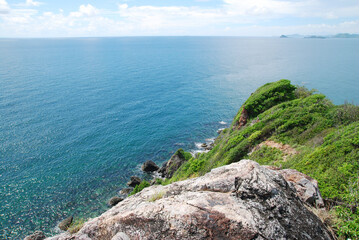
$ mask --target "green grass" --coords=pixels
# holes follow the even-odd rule
[[[149,202],[154,202],[162,198],[163,198],[163,197],[165,193],[166,192],[159,192],[155,194],[148,199]]]
[[[170,180],[166,180],[167,183],[203,175],[212,169],[221,166],[247,158],[253,159],[261,164],[281,166],[285,168],[294,168],[318,180],[319,186],[323,197],[339,200],[347,203],[335,209],[338,219],[338,235],[348,238],[359,239],[358,232],[359,227],[357,210],[353,212],[348,206],[357,204],[357,200],[348,200],[352,193],[351,181],[359,177],[359,107],[352,104],[335,105],[322,94],[315,94],[315,90],[310,91],[303,87],[295,87],[287,80],[282,80],[266,84],[254,92],[244,104],[249,116],[247,124],[239,130],[234,127],[239,120],[243,107],[239,111],[234,120],[231,127],[222,132],[216,140],[214,148],[207,153],[201,154],[197,158],[192,157],[178,169]],[[248,156],[249,152],[260,143],[266,140],[272,140],[285,144],[289,144],[300,153],[290,157],[284,162],[283,154],[280,150],[267,147],[263,147]]]

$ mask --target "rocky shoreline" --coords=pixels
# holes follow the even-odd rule
[[[150,183],[133,175],[128,183],[128,187],[121,190],[118,196],[111,198],[108,203],[112,207],[101,215],[78,226],[76,232],[72,230],[46,239],[51,240],[65,240],[76,239],[80,240],[177,239],[244,239],[248,240],[283,239],[337,239],[336,234],[340,237],[345,236],[357,236],[355,221],[357,206],[354,202],[347,201],[345,197],[352,197],[352,192],[340,187],[345,185],[357,190],[359,185],[351,182],[353,178],[357,179],[357,168],[350,163],[357,161],[359,124],[358,119],[359,107],[348,105],[336,106],[327,101],[324,95],[315,94],[304,88],[292,86],[288,80],[282,80],[266,84],[256,90],[241,107],[229,128],[220,131],[219,138],[196,144],[198,151],[210,153],[185,152],[180,148],[161,167],[149,160],[142,165],[142,170],[153,176]],[[330,199],[342,198],[348,203],[334,208],[335,213],[329,212],[324,207],[324,202],[316,180],[319,180],[323,196]],[[41,232],[36,232],[25,240],[41,240],[45,238]],[[350,218],[343,217],[342,213],[352,214]],[[343,117],[342,111],[348,111],[350,115]],[[341,151],[343,145],[347,151]]]
[[[294,170],[278,170],[265,166],[261,166],[252,160],[242,160],[236,163],[214,169],[204,176],[173,183],[165,186],[159,185],[151,186],[132,196],[125,199],[98,217],[90,220],[75,234],[65,233],[46,239],[51,240],[68,240],[72,239],[91,240],[107,239],[111,240],[146,239],[264,239],[335,239],[319,218],[309,210],[309,207],[320,207],[323,201],[318,189],[317,182],[309,177]],[[34,239],[45,239],[43,238],[28,238],[25,240]]]
[[[297,225],[299,219],[282,219],[283,211],[287,211],[285,218],[293,218],[296,211],[296,215],[305,212],[302,224],[295,234],[302,239],[310,239],[320,232],[320,237],[315,239],[334,239],[333,235],[313,213],[307,209],[309,207],[322,208],[324,203],[319,190],[317,181],[293,169],[280,170],[269,166],[262,166],[250,160],[241,160],[240,162],[212,170],[208,175],[188,181],[192,187],[191,191],[227,193],[243,200],[251,199],[252,203],[244,207],[250,216],[245,216],[245,219],[225,220],[230,222],[238,221],[235,225],[243,230],[234,230],[228,225],[220,226],[229,213],[210,209],[209,213],[217,222],[209,227],[207,222],[203,218],[199,221],[206,228],[193,235],[190,229],[195,226],[187,226],[183,229],[178,225],[176,230],[169,235],[164,235],[166,231],[160,229],[158,225],[154,223],[156,231],[151,233],[158,239],[177,239],[181,238],[192,239],[275,239],[270,237],[293,237],[293,227],[290,222],[295,220]],[[152,174],[151,186],[138,193],[131,196],[135,188],[140,185],[143,180],[136,176],[132,176],[127,184],[128,187],[121,189],[118,195],[109,199],[108,203],[109,209],[99,217],[88,221],[84,226],[79,229],[79,233],[71,234],[67,231],[73,221],[73,216],[69,217],[60,222],[58,226],[64,233],[47,238],[43,232],[37,231],[28,236],[23,240],[63,240],[78,239],[84,240],[105,239],[103,235],[97,233],[98,223],[93,226],[94,222],[103,221],[107,222],[109,216],[120,213],[112,209],[123,208],[139,215],[134,218],[140,221],[154,221],[151,216],[148,220],[143,219],[146,209],[138,210],[133,205],[134,201],[141,205],[141,201],[146,202],[143,195],[149,196],[148,191],[159,199],[182,195],[183,186],[189,190],[186,181],[178,182],[165,186],[160,185],[158,180],[170,179],[173,175],[187,160],[180,148],[171,158],[160,167],[150,159],[141,165],[142,172]],[[254,169],[259,169],[260,173],[268,171],[276,175],[269,180],[282,187],[289,188],[291,192],[274,204],[269,199],[274,198],[281,191],[288,191],[281,189],[273,188],[273,183],[268,184],[267,180],[261,179],[256,176],[256,185],[253,186],[253,179],[249,180],[252,185],[242,184],[248,180],[240,180],[236,175],[247,175]],[[145,228],[140,231],[141,226],[134,222],[129,227],[126,219],[126,227],[112,234],[106,233],[106,239],[116,240],[141,239],[155,239],[146,232]],[[213,196],[205,196],[207,202],[205,206],[218,205],[226,208],[228,199],[220,201]],[[275,223],[287,222],[279,228],[273,223],[268,224],[269,230],[256,226],[272,219]],[[260,216],[251,209],[255,204],[257,209],[259,203],[268,212]],[[301,209],[288,209],[292,206],[286,201],[292,201],[295,194],[297,202],[294,207],[303,206],[309,206]],[[201,147],[210,150],[214,145],[214,140],[209,143],[202,143]],[[184,217],[189,218],[195,217],[197,222],[197,212],[192,210]],[[187,208],[195,205],[187,203],[181,203],[178,209]],[[196,207],[201,211],[208,212],[202,202]],[[311,230],[314,221],[317,228],[313,231],[306,228],[309,220]],[[191,201],[201,201],[202,196],[192,197]],[[259,223],[254,224],[249,221],[251,217]],[[113,226],[106,223],[106,228],[114,228],[117,224]],[[160,214],[165,215],[171,213],[161,210]],[[218,180],[217,172],[222,174]],[[277,180],[278,176],[286,181]],[[173,204],[172,200],[168,200],[169,205]],[[225,235],[221,232],[228,228]],[[165,203],[161,208],[167,208]],[[277,209],[273,215],[272,209]],[[167,220],[161,219],[161,224]],[[233,174],[233,167],[237,173]],[[240,189],[239,184],[245,189]],[[176,217],[176,221],[182,220]]]
[[[148,160],[142,164],[141,169],[144,173],[150,174],[152,176],[152,180],[150,180],[150,185],[157,185],[158,183],[157,179],[165,180],[171,178],[176,171],[181,167],[181,165],[187,161],[183,154],[184,151],[182,149],[178,149],[171,157],[171,158],[163,163],[161,167],[151,160]],[[115,206],[119,203],[126,199],[133,191],[136,186],[140,185],[143,180],[137,176],[131,176],[127,184],[128,187],[122,188],[118,193],[118,194],[112,197],[108,200],[107,204],[110,208]],[[216,138],[208,138],[205,142],[201,143],[195,143],[197,149],[191,151],[192,156],[196,156],[197,154],[210,151],[214,146],[214,142]],[[73,222],[75,216],[69,216],[60,222],[57,226],[61,231],[67,231]],[[35,232],[25,237],[24,240],[40,240],[47,239],[45,235],[42,231],[35,231]],[[216,131],[219,135],[225,128],[221,128]],[[221,121],[220,124],[226,124],[225,122]]]

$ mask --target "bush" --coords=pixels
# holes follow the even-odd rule
[[[132,192],[127,196],[129,196],[133,195],[141,191],[145,188],[150,186],[150,183],[144,180],[138,185],[136,186],[135,187]]]
[[[294,91],[296,87],[292,85],[289,80],[282,79],[276,82],[268,83],[257,89],[247,100],[243,105],[247,111],[250,119],[257,116],[257,115],[278,104],[295,98]],[[239,119],[243,108],[241,107],[236,117],[234,122],[237,122]]]
[[[345,201],[345,205],[338,206],[335,210],[338,217],[339,217],[337,225],[338,229],[338,235],[342,237],[354,239],[359,239],[359,178],[353,178],[349,183],[346,193],[342,194],[341,198]]]
[[[296,88],[294,92],[295,97],[298,98],[305,98],[311,95],[316,92],[318,91],[314,89],[310,90],[309,91],[306,87],[302,86],[296,86]]]
[[[337,125],[346,125],[356,121],[359,121],[359,106],[357,106],[353,104],[346,103],[344,104],[339,106],[332,112],[332,116],[334,120]]]

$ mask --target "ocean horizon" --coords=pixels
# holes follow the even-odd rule
[[[22,39],[0,38],[0,202],[0,239],[19,239],[36,230],[42,230],[48,235],[58,233],[57,223],[69,216],[88,218],[97,216],[108,209],[107,200],[121,190],[132,175],[144,176],[139,166],[147,160],[152,160],[161,166],[178,148],[193,152],[201,151],[200,144],[216,137],[218,129],[229,126],[242,103],[262,84],[288,78],[293,84],[302,85],[310,89],[317,89],[335,104],[359,103],[359,39],[290,39],[263,37],[98,37],[92,38],[40,38]]]

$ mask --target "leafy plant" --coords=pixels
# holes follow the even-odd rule
[[[141,191],[145,188],[150,186],[150,183],[145,180],[143,180],[139,185],[135,186],[135,187],[132,192],[127,196],[129,196],[133,195]]]

